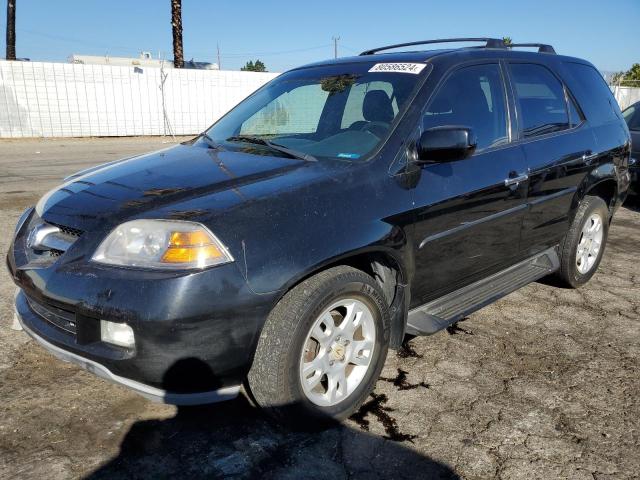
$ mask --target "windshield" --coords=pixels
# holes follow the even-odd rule
[[[224,149],[236,149],[260,155],[286,155],[303,159],[335,158],[353,160],[363,159],[386,138],[399,114],[403,112],[423,77],[425,64],[381,64],[361,63],[307,68],[286,73],[275,79],[242,102],[206,132],[209,142]],[[414,65],[413,70],[405,66]],[[381,66],[398,66],[383,68]]]

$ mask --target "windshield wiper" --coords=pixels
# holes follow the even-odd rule
[[[309,154],[292,149],[278,144],[261,137],[239,135],[241,136],[233,136],[226,139],[229,142],[244,142],[267,146],[272,149],[286,154],[293,158],[300,159],[306,161],[318,161],[315,157]]]
[[[211,137],[205,131],[201,133],[200,133],[199,137],[203,138],[207,141],[206,142],[210,148],[218,150],[222,150],[223,149],[221,145],[219,144]]]

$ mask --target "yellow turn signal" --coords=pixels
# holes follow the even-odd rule
[[[170,236],[170,243],[161,260],[164,263],[191,263],[201,265],[209,264],[211,260],[218,259],[225,256],[223,252],[216,246],[215,241],[206,231],[197,230],[195,231],[179,232],[173,231]]]
[[[169,247],[164,254],[161,261],[165,263],[185,263],[206,264],[208,260],[216,259],[223,256],[222,252],[214,245],[205,245],[207,246],[187,247],[183,248],[179,247]]]
[[[179,232],[172,232],[170,238],[170,247],[176,247],[203,246],[212,244],[214,241],[208,233],[200,230],[195,231]]]

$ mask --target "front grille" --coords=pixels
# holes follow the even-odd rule
[[[56,262],[77,240],[84,233],[82,230],[66,226],[45,221],[34,213],[24,233],[24,241],[25,253],[28,263],[36,267],[47,267]],[[46,228],[49,227],[55,227],[59,230],[45,234],[34,246],[28,243],[30,235],[38,229]]]
[[[47,222],[59,228],[62,233],[75,237],[79,237],[84,233],[83,230],[78,229],[50,222]]]
[[[27,296],[28,303],[33,312],[49,323],[66,332],[76,335],[76,318],[74,313],[66,310],[60,309],[51,305],[41,303]]]

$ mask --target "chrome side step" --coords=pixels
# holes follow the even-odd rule
[[[443,329],[485,306],[514,291],[555,271],[559,268],[558,250],[554,247],[490,276],[448,294],[410,311],[408,315],[406,333],[413,335],[429,335]]]

